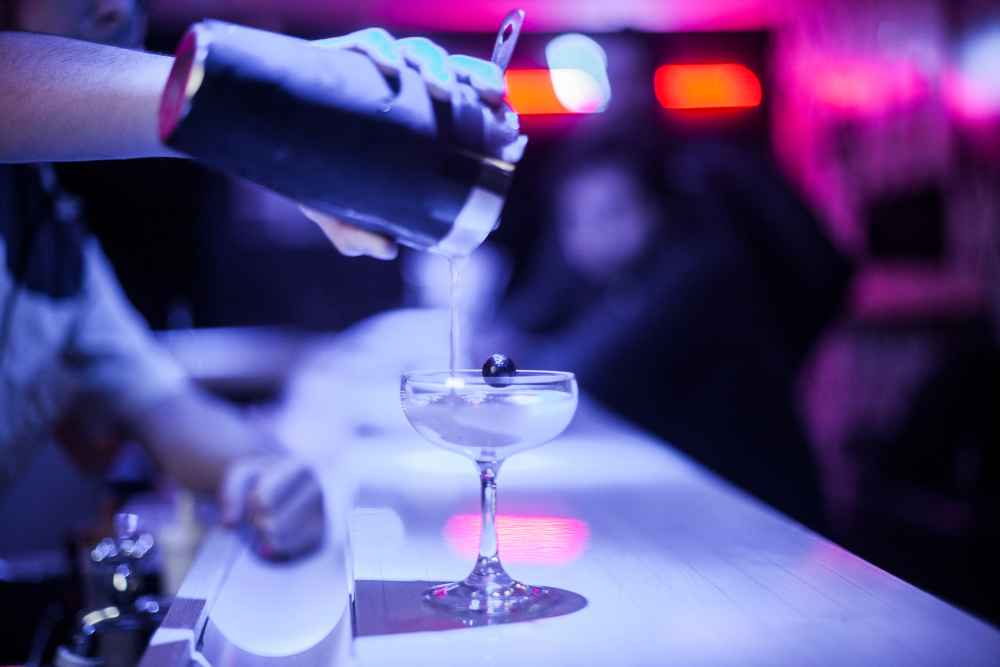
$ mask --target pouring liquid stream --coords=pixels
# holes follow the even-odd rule
[[[464,258],[451,257],[449,261],[450,276],[450,335],[449,366],[451,377],[455,376],[461,354],[460,325],[460,312],[459,301],[460,297],[459,284],[460,271]]]

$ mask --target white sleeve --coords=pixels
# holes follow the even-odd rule
[[[64,362],[77,376],[80,390],[99,398],[107,408],[107,414],[128,415],[152,403],[183,390],[188,379],[177,364],[153,339],[147,325],[128,301],[97,241],[89,238],[84,245],[85,261],[84,303],[64,351]]]

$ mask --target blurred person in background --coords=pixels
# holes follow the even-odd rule
[[[995,565],[1000,548],[997,440],[1000,435],[1000,349],[990,301],[997,288],[997,236],[1000,226],[996,139],[1000,125],[995,56],[987,47],[1000,28],[1000,14],[988,3],[924,1],[906,3],[882,1],[855,5],[850,13],[823,6],[795,18],[780,34],[774,63],[784,86],[797,94],[777,97],[773,126],[777,152],[840,246],[850,252],[858,266],[843,315],[824,332],[802,373],[802,414],[818,461],[833,537],[856,553],[918,585],[998,621],[1000,609]],[[968,97],[977,88],[990,93],[983,98]],[[992,98],[992,111],[982,105]]]
[[[669,147],[646,130],[656,127],[653,120],[640,117],[616,125],[644,130],[640,140],[630,131],[597,131],[560,155],[550,172],[554,224],[547,242],[542,244],[525,287],[508,304],[509,319],[488,344],[513,356],[522,368],[573,368],[590,394],[609,407],[663,437],[704,464],[783,511],[815,528],[824,526],[817,473],[795,409],[793,390],[799,366],[821,328],[837,311],[850,268],[823,234],[818,224],[765,159],[729,144],[693,144]]]

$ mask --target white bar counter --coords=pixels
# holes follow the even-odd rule
[[[214,665],[641,665],[1000,665],[1000,631],[858,558],[726,484],[659,441],[583,402],[571,430],[550,444],[512,457],[499,472],[498,498],[501,556],[510,575],[531,584],[557,587],[583,596],[587,606],[565,615],[527,622],[466,627],[423,606],[419,593],[427,584],[464,578],[473,564],[478,534],[478,482],[472,462],[425,442],[405,424],[390,374],[370,382],[350,382],[349,358],[362,365],[365,351],[349,347],[353,354],[318,359],[299,377],[279,418],[279,430],[321,467],[331,512],[331,534],[323,551],[299,562],[260,562],[234,535],[213,532],[180,592],[182,614],[173,609],[142,664],[146,667],[186,664],[177,657],[192,644]]]

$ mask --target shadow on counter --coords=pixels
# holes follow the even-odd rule
[[[471,613],[461,616],[452,615],[435,609],[423,603],[423,594],[428,588],[446,582],[357,580],[355,584],[353,615],[354,636],[358,637],[449,630],[490,625],[531,621],[567,615],[583,609],[588,603],[587,599],[578,594],[562,589],[547,587],[554,595],[554,602],[540,609],[530,609],[501,617]]]

